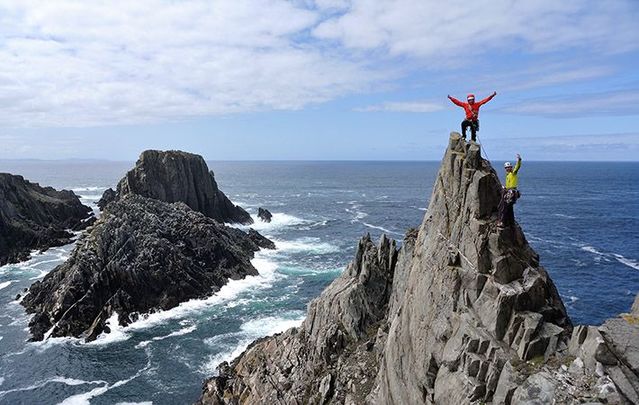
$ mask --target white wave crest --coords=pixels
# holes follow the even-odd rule
[[[81,202],[85,203],[86,201],[88,203],[100,200],[102,197],[102,195],[86,194],[81,194],[79,197],[81,201]]]
[[[557,217],[569,219],[576,219],[576,217],[574,216],[569,215],[565,214],[557,213],[552,214],[552,215]]]
[[[174,332],[167,334],[169,335],[153,337],[152,340],[143,341],[136,345],[136,348],[143,348],[147,346],[154,341],[160,341],[169,338],[177,336],[182,336],[191,333],[197,329],[197,325],[193,325],[186,327]]]
[[[12,389],[4,391],[0,391],[0,398],[9,393],[30,391],[41,388],[49,384],[54,383],[59,383],[71,386],[104,384],[107,384],[107,382],[102,380],[94,381],[86,381],[77,379],[58,376],[56,376],[49,379],[42,381],[37,382],[31,385],[24,387]],[[4,378],[3,378],[1,382],[4,382]]]
[[[259,218],[255,214],[251,215],[254,221],[254,223],[249,226],[246,226],[246,228],[252,228],[258,231],[262,231],[266,232],[278,230],[279,229],[293,226],[306,224],[310,222],[310,221],[291,215],[283,213],[274,213],[270,223],[264,222]]]
[[[585,245],[587,246],[581,246],[581,249],[590,253],[595,254],[598,258],[602,258],[606,261],[610,261],[613,259],[626,266],[634,269],[639,270],[639,262],[633,259],[628,258],[616,253],[610,253],[602,252],[591,246]]]
[[[277,264],[268,258],[268,253],[258,252],[251,262],[260,274],[256,276],[248,276],[240,280],[231,280],[212,296],[202,299],[193,299],[182,303],[176,307],[168,310],[156,312],[140,316],[140,319],[125,327],[121,327],[117,322],[110,322],[114,319],[113,315],[109,320],[111,325],[111,334],[115,333],[115,337],[110,337],[105,333],[101,334],[92,344],[106,344],[128,339],[132,331],[147,329],[173,319],[182,319],[216,305],[224,304],[234,299],[244,291],[258,289],[269,288],[277,277],[284,277],[276,273]]]
[[[613,254],[616,260],[625,265],[634,269],[639,270],[639,262],[635,261],[636,260],[629,259],[621,255],[617,254]]]
[[[65,399],[57,405],[90,405],[90,400],[93,398],[101,395],[112,389],[126,384],[137,378],[151,368],[151,359],[147,351],[148,360],[146,366],[138,371],[132,376],[127,379],[118,381],[110,385],[105,382],[103,386],[81,394],[74,395]]]
[[[286,252],[288,253],[309,252],[317,254],[322,254],[335,253],[340,251],[339,247],[326,242],[321,242],[320,238],[310,237],[304,237],[292,241],[274,240],[277,248],[276,253]]]
[[[373,225],[368,223],[362,222],[363,225],[370,228],[380,230],[388,234],[402,235],[402,234],[388,229],[380,226]]]
[[[0,290],[1,290],[7,287],[12,284],[12,282],[15,280],[11,280],[4,282],[0,283]]]
[[[224,361],[230,361],[240,355],[256,339],[285,331],[291,328],[300,326],[305,317],[302,311],[292,311],[283,316],[279,317],[273,316],[259,318],[248,321],[241,326],[239,332],[216,336],[207,340],[206,343],[217,348],[223,340],[231,338],[240,339],[235,343],[230,345],[226,351],[210,356],[200,369],[203,374],[208,376],[213,375],[217,375],[217,366]]]
[[[126,327],[122,327],[119,323],[119,316],[115,311],[105,323],[110,329],[110,333],[102,333],[93,341],[86,343],[86,345],[90,345],[96,346],[105,345],[126,340],[131,336],[125,331]]]
[[[107,189],[109,187],[105,186],[90,186],[88,187],[75,187],[71,188],[71,190],[77,193],[78,192],[88,192],[103,191]]]

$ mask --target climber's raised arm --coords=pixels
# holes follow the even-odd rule
[[[497,93],[495,92],[492,93],[492,94],[484,99],[479,101],[477,104],[482,105],[488,102],[493,98],[495,97]]]
[[[521,164],[522,160],[520,155],[518,154],[516,155],[517,161],[517,162],[513,170],[513,173],[517,174],[521,166]]]
[[[464,105],[464,103],[457,99],[449,95],[448,96],[448,97],[452,102],[458,106],[463,107]]]

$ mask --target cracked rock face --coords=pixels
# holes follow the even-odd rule
[[[301,328],[259,341],[230,365],[223,365],[220,376],[206,382],[201,404],[294,403],[457,404],[492,400],[499,383],[503,366],[512,358],[524,360],[553,353],[570,331],[570,322],[554,286],[519,228],[501,230],[494,227],[501,187],[494,171],[481,157],[478,146],[469,146],[457,135],[453,135],[440,169],[424,222],[418,230],[409,231],[401,249],[384,236],[376,248],[367,237],[360,241],[355,258],[343,274],[309,305],[308,316]],[[511,396],[514,388],[504,379],[505,392]]]
[[[53,246],[58,246],[69,243],[73,234],[67,231],[71,229],[78,230],[89,224],[92,217],[92,212],[90,208],[82,204],[77,196],[71,191],[59,191],[49,187],[43,187],[25,180],[22,176],[0,173],[0,265],[29,259],[30,250],[38,249],[43,250]]]
[[[203,214],[220,222],[250,224],[253,222],[251,216],[242,208],[233,204],[219,188],[215,180],[213,172],[209,171],[207,164],[201,156],[181,151],[165,151],[147,150],[142,153],[135,166],[119,183],[115,194],[112,189],[107,190],[100,201],[101,206],[106,206],[109,202],[129,194],[135,194],[167,202],[183,202],[191,208]]]
[[[502,229],[496,227],[495,222],[501,187],[497,175],[487,161],[481,159],[478,145],[468,145],[457,136],[453,135],[441,166],[426,215],[420,228],[411,263],[396,270],[396,277],[407,280],[401,287],[393,290],[395,304],[388,316],[389,329],[375,391],[371,395],[372,402],[414,404],[427,402],[458,404],[474,401],[491,401],[496,391],[504,364],[512,359],[527,360],[552,354],[570,331],[570,322],[554,285],[518,226]]]
[[[219,375],[205,382],[200,404],[422,404],[453,405],[477,403],[516,404],[612,402],[625,400],[613,373],[624,375],[626,392],[636,387],[636,350],[639,333],[625,345],[633,330],[617,328],[617,350],[604,341],[614,333],[602,331],[601,341],[570,337],[573,329],[557,290],[518,225],[503,229],[496,226],[501,184],[489,162],[481,158],[479,146],[467,143],[453,132],[438,174],[426,215],[418,230],[409,230],[401,246],[383,236],[376,247],[368,236],[360,240],[353,263],[308,307],[308,315],[302,326],[255,342],[231,364],[223,363],[219,368]],[[601,362],[629,365],[607,373]],[[588,360],[576,358],[573,350]],[[636,318],[625,317],[628,324]]]
[[[383,237],[377,246],[367,236],[360,240],[354,260],[347,268],[321,295],[309,305],[308,316],[301,327],[255,342],[243,355],[231,364],[223,363],[220,367],[220,376],[209,380],[205,385],[204,394],[199,403],[204,404],[249,404],[272,403],[276,404],[321,403],[351,401],[362,402],[373,384],[378,364],[378,352],[374,346],[379,327],[383,323],[390,294],[393,275],[399,253],[395,242]]]
[[[237,229],[228,227],[190,208],[184,203],[170,203],[134,195],[128,195],[108,205],[102,216],[78,241],[67,262],[57,267],[42,280],[34,283],[21,303],[34,316],[29,325],[33,340],[41,340],[47,336],[75,336],[92,340],[105,329],[105,323],[114,312],[118,314],[120,324],[125,325],[135,320],[138,314],[158,309],[169,309],[186,300],[210,296],[229,280],[258,274],[250,261],[259,246],[249,235]]]

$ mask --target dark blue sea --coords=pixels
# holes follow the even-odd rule
[[[172,310],[156,313],[126,328],[114,327],[114,331],[87,345],[75,339],[52,339],[37,343],[27,343],[28,318],[14,296],[68,258],[72,245],[34,255],[28,262],[0,267],[0,404],[115,404],[119,403],[188,404],[198,399],[203,379],[214,374],[217,363],[238,356],[252,340],[300,324],[307,304],[342,271],[353,255],[358,238],[369,232],[377,239],[383,232],[400,240],[407,228],[418,226],[424,215],[439,162],[209,162],[220,186],[230,198],[254,214],[260,205],[275,213],[272,224],[255,223],[257,229],[277,242],[277,252],[259,252],[254,262],[261,275],[230,283],[209,299],[190,301]],[[516,215],[529,240],[553,278],[574,322],[598,324],[608,317],[628,310],[639,288],[639,184],[635,176],[639,171],[639,163],[555,163],[525,162],[519,175],[522,198],[516,206]],[[130,162],[16,162],[0,161],[0,170],[20,175],[45,185],[74,190],[86,204],[94,204],[105,188],[113,186],[134,163]]]

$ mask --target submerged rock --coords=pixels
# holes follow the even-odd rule
[[[272,213],[268,210],[261,207],[259,207],[257,216],[264,222],[269,223],[271,222],[273,216]]]
[[[103,205],[118,198],[131,194],[139,195],[167,202],[182,202],[191,208],[203,214],[220,222],[249,224],[254,223],[249,213],[240,207],[233,204],[219,188],[215,180],[213,172],[209,171],[207,164],[201,156],[181,151],[165,151],[147,150],[142,153],[135,166],[119,183],[114,197],[108,190],[103,197]]]
[[[33,284],[21,302],[28,312],[34,314],[29,326],[33,340],[41,340],[49,336],[76,336],[92,340],[105,329],[105,322],[116,312],[121,326],[130,323],[139,314],[159,309],[169,309],[189,299],[206,297],[214,293],[230,279],[239,279],[258,273],[251,263],[252,254],[260,248],[252,238],[240,230],[225,226],[182,203],[169,203],[136,195],[125,195],[108,205],[102,215],[89,232],[81,237],[67,262],[57,267],[42,280]]]
[[[583,361],[570,364],[575,358],[569,347],[572,326],[556,288],[518,225],[503,229],[496,226],[501,184],[489,162],[481,158],[479,145],[464,143],[459,134],[453,133],[438,174],[425,218],[417,231],[410,230],[401,246],[383,236],[376,247],[368,237],[361,239],[353,263],[308,307],[308,315],[302,326],[255,342],[237,359],[219,366],[219,375],[205,382],[200,404],[304,403],[322,404],[402,404],[541,403],[552,398],[559,403],[624,401],[619,391],[634,389],[636,383],[635,346],[618,344],[616,348],[591,354],[596,370],[589,372]],[[628,366],[619,372],[627,378],[626,388],[619,390],[615,378],[597,363],[613,364],[613,359]],[[617,327],[620,342],[627,342],[639,334]],[[603,327],[601,334],[607,340],[614,334]],[[570,345],[578,351],[584,343],[583,339]],[[623,318],[629,326],[635,318]],[[632,394],[623,394],[632,401]]]
[[[27,260],[32,250],[44,250],[50,247],[63,245],[69,243],[73,235],[69,230],[79,230],[89,225],[92,217],[92,212],[90,208],[82,204],[77,196],[71,191],[63,190],[59,191],[49,187],[44,187],[26,180],[21,176],[4,173],[0,173],[0,265]]]

